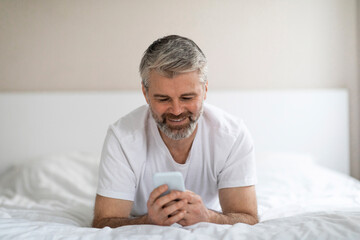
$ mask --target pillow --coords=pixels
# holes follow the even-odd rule
[[[99,158],[97,155],[86,153],[71,153],[67,154],[46,156],[23,163],[12,167],[0,177],[0,194],[10,197],[16,195],[20,195],[39,204],[43,202],[50,203],[48,202],[67,204],[79,203],[89,205],[93,204],[97,183]]]

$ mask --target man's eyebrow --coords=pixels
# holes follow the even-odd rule
[[[182,97],[186,97],[197,96],[198,94],[194,92],[189,92],[191,93],[185,93],[180,96]],[[153,97],[156,98],[169,98],[169,97],[168,95],[158,94],[154,94]]]
[[[170,96],[159,94],[154,94],[153,97],[158,98],[166,98]]]
[[[189,92],[191,93],[186,93],[181,95],[181,97],[188,97],[193,96],[197,96],[198,94],[194,92]]]

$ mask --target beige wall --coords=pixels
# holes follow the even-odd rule
[[[94,90],[135,89],[139,87],[138,65],[143,52],[152,41],[159,37],[174,33],[190,37],[196,41],[208,56],[210,87],[217,88],[292,88],[323,87],[346,87],[355,74],[356,0],[238,0],[216,1],[209,0],[153,1],[116,0],[112,1],[70,0],[30,0],[26,1],[14,0],[0,0],[0,91],[35,90]]]
[[[113,0],[94,1],[88,0],[30,0],[26,1],[14,0],[0,0],[0,91],[31,91],[100,90],[138,89],[140,85],[138,66],[142,53],[150,43],[159,37],[170,34],[177,34],[189,37],[196,41],[208,57],[209,65],[209,88],[265,89],[276,88],[332,88],[345,87],[350,90],[352,159],[352,174],[360,178],[359,129],[359,95],[358,62],[357,17],[359,13],[356,0],[231,0],[224,1],[206,0],[159,0],[155,1]]]

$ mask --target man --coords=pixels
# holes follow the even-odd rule
[[[142,79],[142,90],[148,105],[140,107],[110,126],[105,141],[101,159],[93,225],[95,227],[116,227],[125,225],[142,224],[171,225],[175,223],[186,226],[201,222],[209,222],[223,224],[234,224],[240,222],[254,225],[258,222],[255,186],[256,181],[253,144],[247,129],[241,121],[212,106],[204,104],[208,87],[206,71],[207,61],[202,51],[192,40],[175,35],[171,35],[157,40],[146,50],[140,64],[140,72]],[[166,185],[153,189],[152,178],[155,172],[179,171],[183,174],[187,192],[174,191],[164,196],[160,196],[168,190]]]

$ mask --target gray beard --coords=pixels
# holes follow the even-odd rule
[[[194,120],[193,117],[195,116],[189,116],[190,123],[185,126],[181,128],[170,128],[163,119],[161,119],[157,118],[157,117],[152,110],[151,106],[149,107],[152,115],[157,125],[161,132],[162,132],[168,137],[173,140],[179,140],[190,137],[192,135],[196,128],[199,119],[203,112],[203,103],[202,103],[200,111],[197,117],[196,115]]]

